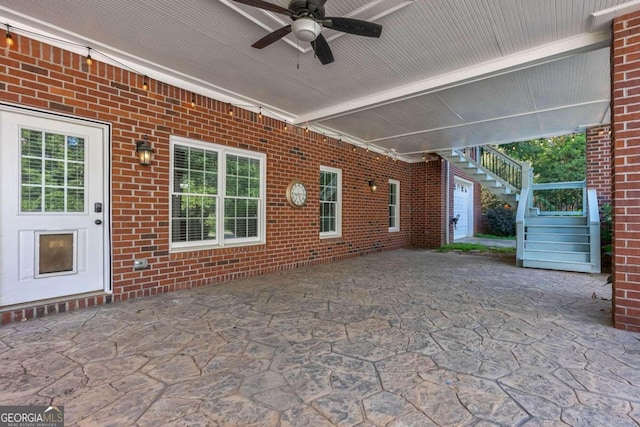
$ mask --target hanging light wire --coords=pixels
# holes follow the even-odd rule
[[[97,49],[82,44],[21,28],[12,26],[8,23],[0,23],[6,26],[5,42],[7,47],[11,47],[16,43],[12,36],[16,29],[21,33],[39,38],[53,41],[80,48],[86,48],[87,52],[84,61],[87,66],[92,66],[95,54],[105,58],[110,62],[121,68],[132,72],[143,78],[142,90],[149,90],[149,76]],[[258,117],[262,118],[264,114],[262,110],[268,111],[272,117],[284,122],[283,127],[284,132],[288,130],[288,121],[277,113],[259,106],[253,105],[236,105],[228,103],[228,112],[230,116],[234,115],[233,106],[254,108],[258,107],[259,113]],[[342,134],[323,133],[324,137],[338,137],[342,142]],[[292,125],[303,129],[305,133],[309,133],[308,122],[304,127],[293,124]],[[195,107],[196,102],[194,93],[190,104]],[[368,144],[365,151],[369,151]]]

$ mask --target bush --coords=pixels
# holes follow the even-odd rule
[[[491,234],[498,236],[515,236],[516,232],[515,219],[516,213],[514,209],[507,208],[500,206],[488,210],[486,216],[489,229]]]

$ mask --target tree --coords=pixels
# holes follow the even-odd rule
[[[584,133],[580,133],[550,138],[510,143],[498,146],[499,149],[509,156],[520,161],[530,161],[534,170],[534,183],[547,183],[585,180],[586,174],[586,137]]]

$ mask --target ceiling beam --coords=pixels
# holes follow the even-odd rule
[[[469,67],[423,80],[409,85],[378,93],[301,115],[294,120],[294,124],[318,122],[385,105],[453,87],[536,66],[578,54],[609,46],[611,37],[610,32],[599,32],[595,33],[584,33],[578,36],[539,46],[535,48]]]

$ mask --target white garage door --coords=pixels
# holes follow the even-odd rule
[[[459,178],[454,178],[454,218],[457,218],[457,222],[454,231],[454,239],[473,237],[473,183]]]

